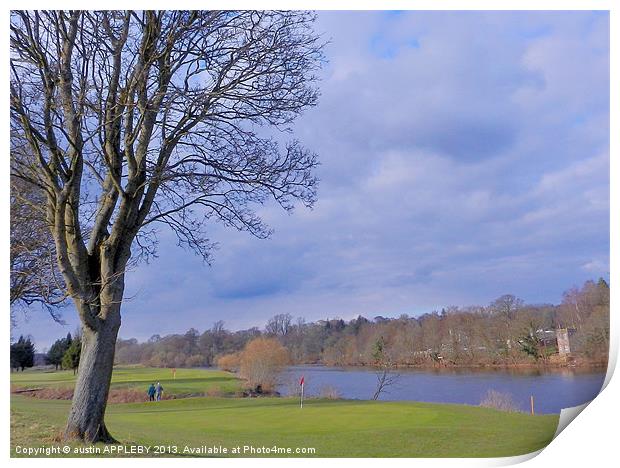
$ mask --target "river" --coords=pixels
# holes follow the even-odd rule
[[[379,400],[394,401],[408,400],[413,401],[478,405],[490,389],[511,395],[514,402],[521,410],[530,411],[530,396],[534,395],[535,413],[558,413],[564,408],[580,405],[595,398],[600,390],[606,374],[602,369],[512,369],[444,369],[398,369],[399,377],[396,383],[381,394]],[[305,393],[310,396],[317,396],[328,386],[336,390],[339,397],[350,399],[371,399],[376,387],[377,377],[373,369],[317,366],[295,366],[287,369],[281,377],[278,389],[284,396],[297,393],[299,379],[303,375],[305,379]]]

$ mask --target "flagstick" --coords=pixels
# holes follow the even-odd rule
[[[303,404],[304,390],[304,385],[302,382],[301,387],[300,405],[300,408],[303,408]]]

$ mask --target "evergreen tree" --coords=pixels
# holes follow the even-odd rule
[[[73,339],[70,345],[64,354],[61,365],[63,369],[72,369],[75,375],[77,369],[79,365],[81,352],[81,341],[80,337],[75,337],[77,338]]]
[[[61,366],[64,355],[69,347],[71,346],[73,340],[70,333],[64,338],[58,339],[50,348],[47,354],[46,359],[46,363],[55,366],[56,370]]]
[[[17,370],[21,369],[22,371],[28,367],[33,367],[34,363],[34,356],[35,350],[34,345],[31,341],[30,337],[26,338],[25,339],[22,334],[19,338],[17,342],[11,345],[10,352],[11,367]]]

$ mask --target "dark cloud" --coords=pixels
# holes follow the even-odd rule
[[[506,122],[490,121],[478,121],[474,119],[466,119],[454,120],[448,117],[437,122],[428,131],[422,131],[420,137],[412,136],[412,142],[417,145],[449,155],[461,161],[477,161],[489,157],[498,156],[512,144],[516,136],[516,129]]]

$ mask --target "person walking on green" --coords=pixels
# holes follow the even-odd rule
[[[155,398],[156,390],[155,386],[152,382],[150,386],[147,391],[147,392],[149,396],[149,401],[155,401]]]
[[[163,388],[160,383],[161,382],[158,382],[156,388],[155,386],[156,392],[156,397],[157,401],[160,401],[162,398]]]

